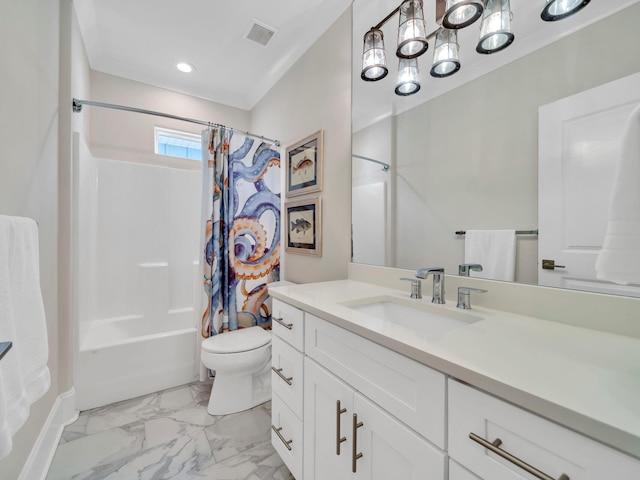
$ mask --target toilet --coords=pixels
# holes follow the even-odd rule
[[[228,332],[205,339],[202,343],[201,360],[205,367],[216,372],[207,409],[208,413],[212,415],[224,415],[249,409],[267,401],[271,399],[271,333],[258,326],[254,326]]]

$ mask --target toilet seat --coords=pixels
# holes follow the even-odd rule
[[[227,332],[211,337],[202,342],[202,348],[205,352],[220,354],[230,354],[254,350],[268,344],[271,340],[271,334],[259,326],[255,326]]]

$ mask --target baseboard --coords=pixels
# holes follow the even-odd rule
[[[78,413],[75,408],[75,388],[58,396],[22,470],[18,480],[45,480],[52,460],[65,426],[73,422],[77,419]]]

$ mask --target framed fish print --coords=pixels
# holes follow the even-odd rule
[[[289,197],[322,191],[323,138],[323,131],[320,130],[301,141],[288,147],[286,151],[286,179],[287,187],[286,196]]]
[[[285,203],[285,252],[298,253],[308,255],[321,256],[322,248],[321,208],[320,197],[307,200]]]

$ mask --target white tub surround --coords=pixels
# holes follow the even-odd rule
[[[450,283],[446,305],[432,305],[429,293],[420,300],[409,299],[408,284],[401,290],[350,280],[329,282],[272,288],[270,292],[273,297],[429,367],[461,381],[630,455],[640,459],[640,412],[637,407],[640,396],[638,369],[640,362],[640,339],[487,308],[479,305],[481,296],[474,297],[471,311],[456,309],[455,288]],[[357,300],[384,298],[407,300],[426,309],[442,311],[454,316],[467,315],[477,322],[439,334],[431,334],[400,326],[390,327],[371,316],[347,306]],[[422,286],[425,293],[430,291],[428,282]]]

